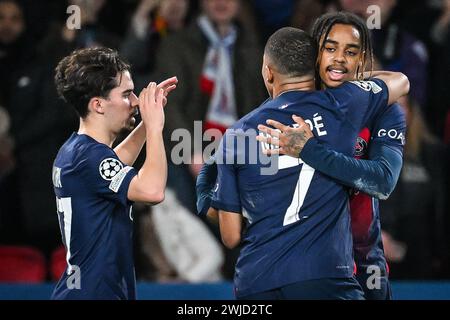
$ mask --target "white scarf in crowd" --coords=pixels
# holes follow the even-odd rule
[[[203,33],[209,41],[209,46],[204,65],[202,79],[213,83],[213,87],[206,117],[206,121],[212,122],[225,127],[229,127],[237,121],[237,115],[234,88],[233,75],[231,59],[232,52],[237,36],[236,28],[232,27],[228,35],[222,39],[214,28],[210,20],[205,16],[198,17],[198,24]]]

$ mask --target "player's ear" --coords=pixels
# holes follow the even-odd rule
[[[266,72],[266,79],[267,83],[272,84],[273,82],[274,76],[273,71],[270,66],[266,65],[265,68],[267,69]]]
[[[104,107],[102,104],[102,99],[101,99],[97,97],[93,97],[89,102],[88,106],[89,110],[96,113],[103,114],[104,112]]]

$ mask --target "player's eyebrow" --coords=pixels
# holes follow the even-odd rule
[[[351,43],[346,45],[348,49],[349,48],[361,49],[361,47],[359,44],[355,44]]]
[[[133,92],[134,89],[128,89],[126,90],[125,90],[121,93],[123,94],[127,94]]]
[[[361,46],[358,44],[354,43],[353,43],[346,44],[346,47],[351,48],[361,49]],[[326,39],[324,42],[324,44],[327,43],[335,45],[339,45],[339,42],[331,39]]]

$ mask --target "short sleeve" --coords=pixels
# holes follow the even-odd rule
[[[86,157],[83,160],[84,164],[81,168],[81,174],[87,183],[87,187],[92,189],[92,191],[100,197],[125,205],[129,203],[127,196],[129,185],[132,179],[137,173],[135,169],[122,163],[114,151],[105,145],[98,144],[88,149],[82,154]]]
[[[386,109],[389,96],[388,89],[384,81],[374,78],[367,81],[352,81],[346,82],[342,85],[336,88],[327,90],[333,97],[337,106],[344,115],[354,127],[359,129],[370,121]]]
[[[241,211],[241,203],[239,193],[237,177],[237,169],[234,164],[235,156],[235,151],[234,147],[231,149],[227,149],[227,138],[231,138],[226,133],[218,149],[220,151],[216,154],[217,170],[217,180],[213,192],[213,196],[211,206],[214,208],[226,211],[240,213]]]

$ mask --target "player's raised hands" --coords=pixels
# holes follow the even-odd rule
[[[174,76],[163,81],[157,85],[157,89],[158,88],[163,90],[164,97],[163,98],[163,105],[164,107],[167,103],[167,97],[169,93],[175,89],[178,82],[178,80],[176,76]]]
[[[164,124],[165,119],[164,117],[163,102],[165,97],[164,95],[164,91],[162,88],[158,88],[156,82],[151,82],[147,87],[142,90],[139,96],[139,107],[142,118],[144,123],[148,129],[158,131],[162,131]]]
[[[314,136],[308,124],[299,116],[293,115],[292,118],[299,126],[295,128],[287,126],[277,121],[270,119],[266,121],[267,125],[272,126],[274,129],[264,125],[258,125],[258,129],[262,132],[266,134],[265,136],[259,135],[255,138],[259,141],[277,147],[272,149],[267,148],[263,150],[264,154],[270,155],[279,154],[284,154],[298,158],[300,153],[308,140]]]

